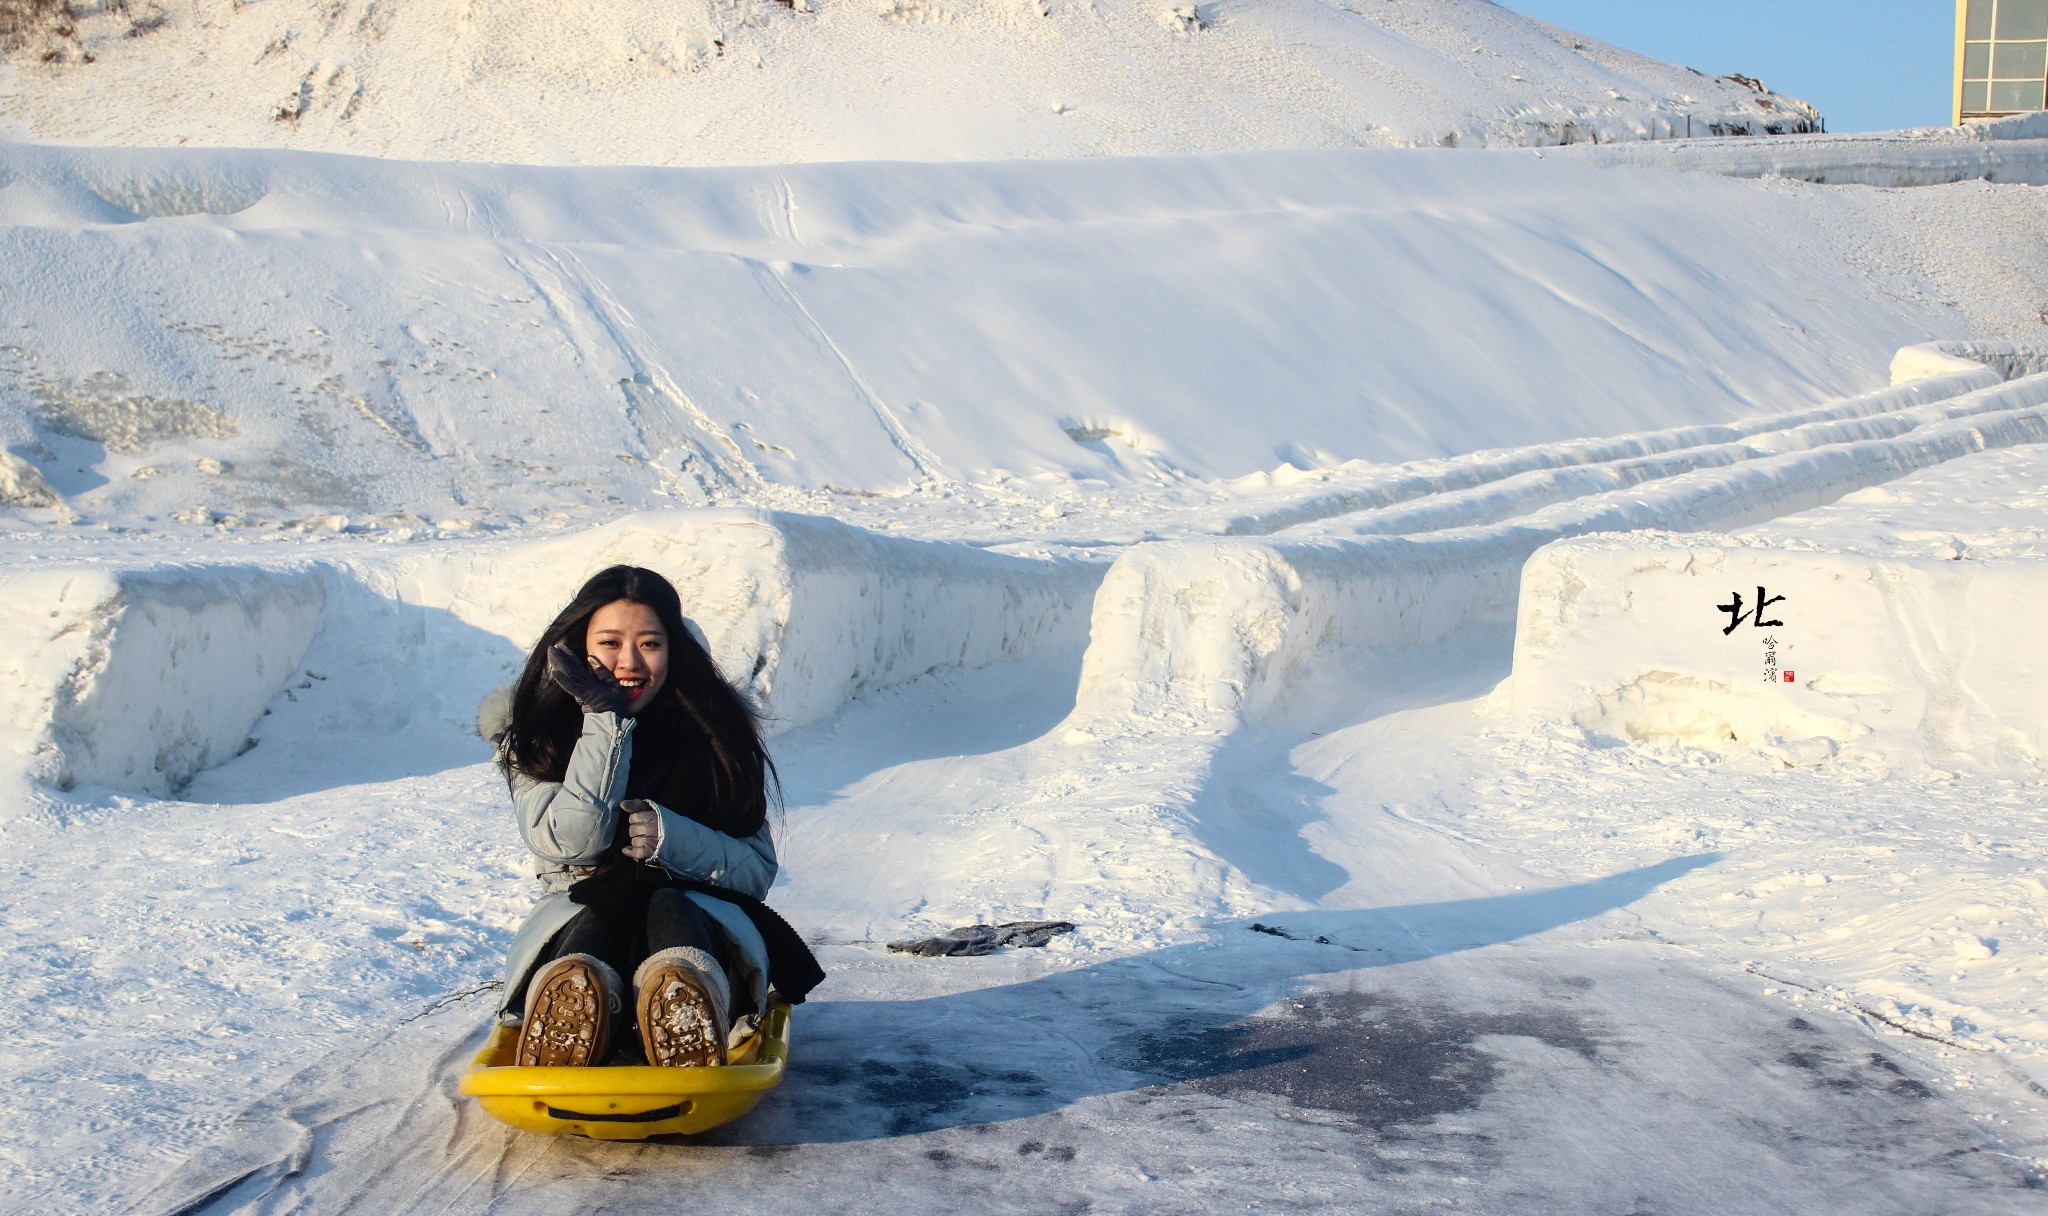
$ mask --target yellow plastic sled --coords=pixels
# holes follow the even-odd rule
[[[595,1067],[521,1067],[509,1063],[516,1058],[518,1027],[499,1025],[460,1080],[460,1093],[474,1098],[491,1117],[520,1130],[550,1134],[568,1133],[609,1140],[637,1140],[659,1135],[700,1133],[745,1115],[783,1078],[788,1052],[790,1006],[775,1000],[753,1035],[731,1052],[728,1065],[708,1067],[601,1066]]]

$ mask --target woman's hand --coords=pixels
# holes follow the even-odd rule
[[[558,643],[548,651],[548,671],[555,683],[576,702],[584,712],[624,714],[629,704],[627,697],[609,673],[580,658],[564,643]]]
[[[660,807],[644,799],[627,799],[619,805],[624,815],[623,842],[619,848],[622,855],[635,861],[648,862],[654,859],[658,851],[661,838]]]

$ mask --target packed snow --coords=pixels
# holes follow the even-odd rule
[[[650,4],[549,15],[468,4],[86,4],[0,70],[0,167],[0,842],[0,978],[11,997],[0,1177],[10,1211],[546,1211],[743,1204],[834,1211],[2022,1212],[2048,1179],[2048,659],[2033,623],[2048,595],[2048,133],[2034,120],[1874,137],[1697,138],[1810,123],[1798,102],[1628,55],[1473,0],[1350,4]],[[533,886],[475,715],[582,577],[623,560],[667,573],[724,671],[761,706],[788,794],[773,903],[812,939],[832,976],[795,1015],[791,1075],[752,1116],[688,1144],[527,1137],[486,1121],[454,1088],[496,1010],[498,969]],[[883,944],[964,924],[1058,918],[1076,932],[978,959],[912,959]]]

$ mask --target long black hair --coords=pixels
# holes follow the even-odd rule
[[[591,576],[549,626],[530,653],[514,689],[511,714],[500,752],[500,766],[542,781],[561,781],[582,726],[582,709],[548,675],[547,652],[563,642],[581,659],[587,652],[588,621],[599,608],[622,599],[651,608],[668,636],[669,666],[663,686],[636,716],[627,795],[654,801],[711,828],[739,838],[752,835],[764,825],[770,800],[779,797],[778,774],[763,744],[755,709],[722,675],[708,652],[685,625],[678,594],[668,579],[648,569],[617,564]]]

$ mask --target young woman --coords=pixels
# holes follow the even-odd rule
[[[520,1066],[590,1065],[633,1054],[625,1023],[637,1023],[640,1050],[650,1065],[722,1065],[733,1024],[765,1011],[771,978],[794,1004],[822,976],[799,937],[761,903],[778,870],[767,814],[776,779],[753,712],[686,627],[675,588],[653,570],[614,565],[587,581],[536,643],[513,690],[508,721],[493,736],[543,892],[508,951],[505,1011],[521,1010]]]

